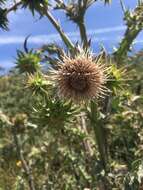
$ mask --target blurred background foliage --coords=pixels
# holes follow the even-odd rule
[[[109,96],[96,102],[90,102],[92,104],[78,105],[69,101],[62,100],[55,96],[55,89],[47,79],[49,68],[57,69],[57,60],[62,58],[63,52],[63,48],[56,44],[47,44],[37,50],[29,50],[27,47],[27,37],[25,42],[23,51],[17,51],[16,66],[8,74],[0,76],[0,190],[96,190],[143,190],[143,176],[142,172],[143,166],[143,78],[143,50],[131,56],[127,54],[131,47],[133,41],[142,29],[142,22],[141,11],[143,6],[140,0],[137,6],[132,12],[126,9],[124,18],[127,25],[127,29],[121,42],[118,49],[111,55],[105,55],[102,60],[110,63],[110,69],[109,73],[112,80],[107,83],[107,86],[111,91]],[[45,16],[50,20],[57,30],[71,55],[75,54],[77,48],[61,29],[61,27],[48,10],[52,3],[45,0],[41,1],[30,0],[14,1],[13,6],[8,9],[0,8],[0,28],[7,29],[8,25],[7,14],[20,8],[28,8],[33,12],[38,11],[41,16]],[[55,5],[54,9],[60,9],[64,10],[68,18],[78,25],[81,36],[81,47],[90,48],[90,42],[86,34],[86,28],[84,24],[84,15],[88,7],[97,2],[92,0],[70,1],[66,3],[61,0],[55,0]],[[104,1],[105,5],[111,3],[111,1]],[[7,0],[2,0],[0,3],[3,4]]]

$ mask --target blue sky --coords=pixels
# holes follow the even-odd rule
[[[10,22],[9,27],[11,31],[5,32],[0,29],[0,66],[7,68],[13,67],[16,56],[16,49],[23,49],[23,42],[26,36],[31,35],[29,42],[29,46],[35,48],[33,47],[37,48],[44,44],[49,42],[53,42],[60,43],[60,38],[53,26],[49,22],[46,17],[39,20],[39,16],[37,15],[33,18],[31,13],[27,10],[20,10],[15,13],[11,13],[8,15]],[[98,51],[100,45],[104,45],[108,51],[112,51],[114,46],[116,48],[124,33],[125,27],[123,21],[123,15],[119,1],[120,0],[113,0],[112,6],[103,6],[103,3],[99,2],[94,4],[87,12],[86,17],[86,23],[88,34],[92,41],[92,47],[94,51]],[[67,35],[74,41],[78,40],[79,36],[79,32],[77,26],[67,20],[67,19],[61,11],[54,12],[54,16],[58,19]],[[136,4],[138,0],[124,0],[126,7],[132,9]],[[138,36],[136,46],[138,47],[142,47],[143,37],[142,33]]]

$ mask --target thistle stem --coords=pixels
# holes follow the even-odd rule
[[[114,54],[115,59],[118,63],[126,57],[128,52],[129,51],[132,44],[134,40],[140,32],[142,30],[141,28],[135,29],[136,28],[128,29],[127,27],[127,29],[124,36],[125,36],[121,42],[120,45],[118,49]]]
[[[41,8],[42,11],[44,15],[48,18],[55,28],[60,35],[63,41],[67,47],[70,51],[73,51],[74,47],[74,45],[68,37],[64,32],[61,27],[60,25],[50,12],[46,9],[45,8]]]
[[[133,42],[136,38],[143,28],[143,23],[142,25],[143,20],[142,13],[142,9],[143,3],[138,3],[138,5],[135,9],[133,13],[130,15],[130,12],[126,15],[126,11],[124,7],[123,8],[125,17],[124,19],[126,20],[127,24],[126,23],[127,27],[126,32],[125,31],[124,37],[120,44],[119,48],[117,50],[114,54],[115,60],[118,62],[116,63],[121,63],[121,62],[127,55],[128,51],[129,51],[131,46]],[[131,15],[135,15],[133,16],[131,16]],[[129,19],[130,21],[130,22],[128,21]]]
[[[95,102],[91,101],[91,124],[93,128],[95,134],[97,146],[98,146],[98,150],[99,152],[102,165],[102,166],[104,170],[105,171],[106,171],[107,159],[107,155],[105,145],[104,131],[103,126],[101,122],[98,118],[98,112],[97,107]]]
[[[96,140],[96,142],[98,149],[99,154],[101,163],[101,167],[104,172],[105,172],[103,176],[100,177],[99,184],[99,188],[105,190],[111,190],[110,185],[106,176],[107,176],[107,160],[108,162],[107,156],[106,143],[105,132],[103,127],[103,123],[99,117],[99,112],[97,108],[97,106],[95,102],[91,101],[91,114],[90,118],[91,122],[91,125],[93,128]]]
[[[89,46],[88,41],[86,30],[84,21],[80,22],[78,24],[80,32],[81,39],[83,44],[83,47],[86,48]]]

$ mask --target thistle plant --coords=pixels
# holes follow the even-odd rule
[[[0,120],[0,189],[17,189],[43,190],[48,189],[52,190],[61,189],[77,190],[96,189],[102,190],[121,189],[138,189],[142,188],[142,177],[141,172],[142,164],[141,160],[142,156],[142,136],[143,132],[142,127],[143,119],[142,76],[142,67],[140,64],[142,61],[142,52],[132,57],[128,56],[128,53],[131,49],[132,43],[143,28],[142,21],[142,1],[138,1],[137,7],[131,11],[126,9],[122,1],[121,4],[124,14],[124,20],[127,27],[123,38],[115,52],[109,54],[102,50],[99,54],[91,50],[91,43],[92,39],[89,39],[85,23],[87,9],[98,1],[90,0],[75,0],[71,1],[55,0],[53,5],[51,1],[43,0],[38,1],[34,0],[25,0],[13,1],[12,6],[6,7],[6,0],[0,0],[0,28],[4,30],[8,30],[8,14],[19,9],[29,9],[34,17],[36,11],[42,17],[47,18],[54,27],[60,36],[64,46],[54,43],[47,44],[43,45],[37,49],[30,50],[27,46],[28,36],[24,43],[24,51],[17,50],[16,65],[12,72],[4,77],[0,77]],[[79,29],[80,37],[75,45],[63,30],[61,25],[55,18],[52,13],[59,10],[63,11],[67,17],[69,22],[72,21]],[[110,0],[101,0],[104,6],[110,5]]]

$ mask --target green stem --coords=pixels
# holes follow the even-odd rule
[[[120,45],[118,49],[114,54],[115,59],[117,62],[118,63],[122,61],[120,60],[123,60],[127,55],[128,51],[129,51],[132,44],[134,40],[140,32],[142,30],[141,28],[135,29],[136,28],[129,29],[127,28],[125,35],[125,36],[121,42]]]
[[[125,57],[126,59],[127,54],[130,49],[131,46],[133,42],[136,38],[143,28],[143,18],[142,14],[143,8],[143,2],[139,2],[137,7],[136,7],[132,13],[131,13],[125,9],[121,1],[122,8],[124,12],[125,17],[124,20],[125,20],[127,24],[127,28],[123,39],[120,44],[119,48],[117,50],[114,54],[115,60],[119,63],[124,60]]]
[[[83,44],[83,47],[86,48],[89,46],[88,41],[86,30],[84,20],[78,23],[78,24],[80,32],[81,39]]]
[[[106,141],[104,128],[103,123],[104,123],[99,117],[99,112],[97,108],[97,106],[95,102],[91,101],[91,115],[90,120],[91,118],[91,124],[93,128],[95,134],[97,147],[98,147],[98,151],[100,156],[101,165],[101,169],[105,172],[103,176],[101,174],[99,182],[99,188],[105,190],[110,190],[111,188],[110,184],[107,177],[108,170],[107,169],[107,163],[108,161],[107,156]]]
[[[107,161],[107,155],[105,143],[105,135],[103,125],[103,121],[102,123],[100,119],[99,121],[98,114],[98,112],[96,103],[92,101],[91,102],[91,124],[94,130],[95,135],[96,139],[96,144],[97,142],[98,149],[100,156],[101,161],[103,169],[106,171]]]
[[[50,21],[54,26],[56,30],[57,30],[61,37],[63,41],[67,47],[71,52],[74,50],[74,45],[68,37],[64,32],[62,29],[60,25],[50,12],[46,9],[45,8],[41,8],[41,9],[43,13]]]

